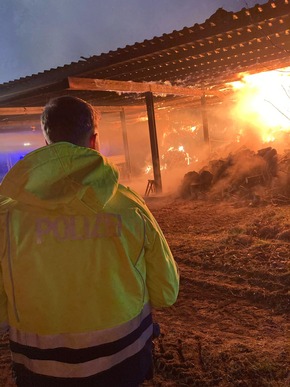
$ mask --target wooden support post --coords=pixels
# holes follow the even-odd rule
[[[125,157],[126,167],[127,172],[129,177],[131,176],[131,166],[130,159],[128,142],[127,131],[125,115],[125,112],[123,108],[120,112],[120,116],[122,129],[123,141]]]
[[[207,114],[206,103],[206,99],[204,94],[201,98],[201,107],[202,115],[203,127],[204,139],[207,144],[209,144],[209,138],[208,121]]]
[[[150,138],[151,152],[152,156],[153,170],[154,175],[155,189],[156,193],[162,193],[162,184],[161,177],[160,164],[158,146],[156,127],[153,96],[152,92],[146,92],[145,95],[147,109]]]

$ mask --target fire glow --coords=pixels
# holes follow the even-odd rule
[[[234,117],[239,119],[255,128],[263,143],[273,142],[280,139],[282,134],[290,132],[290,68],[285,68],[280,70],[265,72],[252,75],[244,74],[241,81],[230,83],[236,92],[236,106],[233,111]]]
[[[185,123],[181,120],[165,130],[162,136],[160,149],[161,149],[160,167],[161,171],[172,171],[174,167],[181,167],[195,169],[200,167],[202,162],[206,162],[206,157],[223,157],[224,152],[232,152],[237,149],[236,145],[243,146],[255,151],[264,147],[273,146],[279,150],[284,150],[280,147],[290,148],[290,67],[282,69],[255,74],[241,74],[240,81],[230,83],[233,92],[231,103],[223,107],[222,102],[217,110],[212,109],[209,124],[210,133],[209,140],[209,148],[202,146],[203,125],[201,121],[189,122]],[[150,164],[145,166],[145,174],[152,174],[154,168]]]
[[[186,167],[193,163],[198,161],[198,159],[194,153],[190,154],[186,148],[190,147],[187,142],[185,146],[180,142],[182,135],[187,137],[188,141],[196,131],[197,133],[197,126],[182,125],[179,129],[174,128],[163,133],[162,137],[161,148],[162,151],[160,159],[160,170],[163,171],[171,170],[174,168],[182,166]],[[145,174],[152,174],[153,168],[151,164],[147,164],[144,169]]]

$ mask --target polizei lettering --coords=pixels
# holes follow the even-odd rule
[[[36,236],[36,242],[39,244],[43,243],[47,237],[52,237],[59,241],[70,240],[80,240],[111,237],[117,237],[121,235],[122,223],[120,215],[108,213],[101,213],[94,216],[67,216],[47,217],[37,218],[35,222]]]

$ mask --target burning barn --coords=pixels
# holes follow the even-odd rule
[[[0,133],[2,137],[0,152],[6,164],[6,169],[27,152],[42,145],[39,122],[39,115],[49,98],[66,94],[76,95],[90,102],[101,112],[100,133],[102,144],[102,152],[119,165],[122,179],[134,181],[140,178],[143,191],[149,180],[157,193],[167,190],[176,190],[184,177],[195,171],[198,175],[198,181],[193,181],[190,189],[195,196],[199,185],[204,191],[215,186],[215,192],[231,193],[260,184],[266,184],[269,189],[277,188],[277,176],[283,176],[284,181],[288,181],[287,151],[290,147],[290,55],[290,5],[289,0],[270,0],[265,4],[243,9],[235,13],[220,9],[202,24],[198,24],[139,43],[43,72],[0,85]],[[261,154],[264,149],[270,149],[272,166]],[[249,164],[249,169],[245,171],[237,161],[244,156],[242,165]],[[237,182],[228,176],[236,176],[240,175]],[[228,187],[224,189],[225,175]],[[5,174],[5,166],[0,173]],[[205,184],[201,179],[207,179]]]

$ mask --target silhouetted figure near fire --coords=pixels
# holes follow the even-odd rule
[[[9,326],[10,344],[17,387],[74,387],[79,386],[98,387],[136,387],[145,380],[152,377],[152,341],[154,329],[151,308],[171,306],[176,300],[179,287],[179,276],[177,267],[167,243],[156,221],[140,196],[118,183],[118,170],[98,152],[98,139],[96,115],[92,107],[83,100],[67,96],[54,99],[49,102],[42,115],[42,127],[47,146],[30,153],[15,165],[5,177],[0,187],[0,221],[1,225],[0,246],[0,328],[3,333]]]

